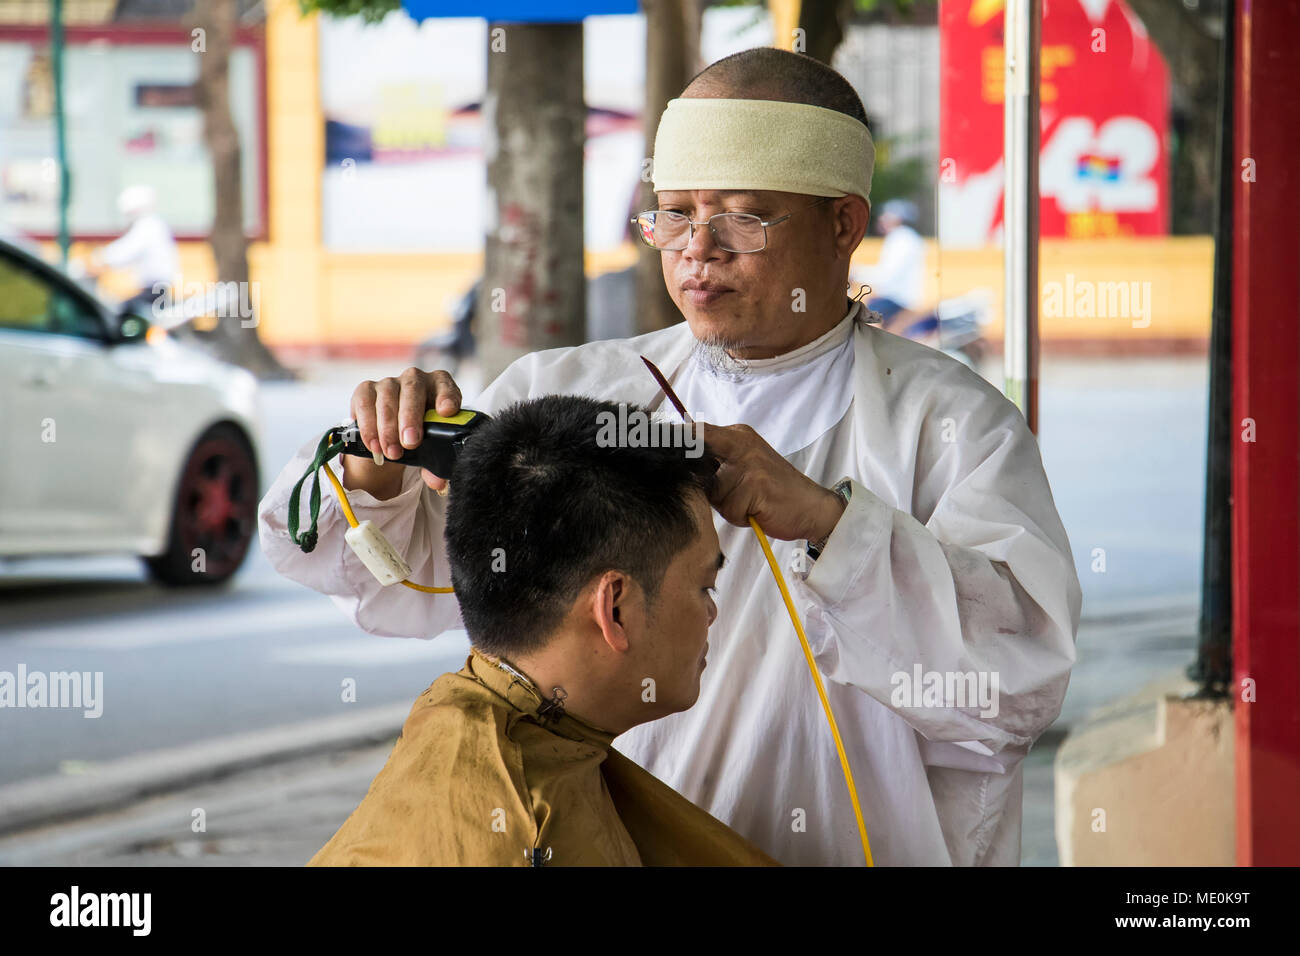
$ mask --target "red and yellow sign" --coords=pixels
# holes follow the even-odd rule
[[[1041,234],[1046,237],[1154,236],[1167,234],[1169,218],[1169,75],[1164,59],[1124,0],[1044,0],[1041,52],[1041,147],[1040,154]],[[940,236],[945,243],[974,246],[998,239],[1002,226],[1004,0],[945,0],[941,7],[942,77],[940,200]]]

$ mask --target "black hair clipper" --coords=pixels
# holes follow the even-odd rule
[[[422,441],[413,449],[406,449],[400,458],[384,460],[427,469],[438,477],[449,478],[460,450],[475,430],[492,420],[485,413],[463,408],[457,415],[447,417],[430,410],[425,413]],[[373,454],[362,442],[358,426],[354,422],[338,430],[339,437],[344,443],[343,453],[373,459]]]

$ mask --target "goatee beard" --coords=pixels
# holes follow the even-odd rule
[[[730,353],[744,348],[744,343],[716,334],[701,338],[696,338],[692,348],[692,358],[697,363],[714,374],[726,378],[737,378],[745,376],[749,370],[747,364],[733,357]]]

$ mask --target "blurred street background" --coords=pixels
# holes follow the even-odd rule
[[[643,2],[638,12],[591,17],[567,35],[506,34],[517,50],[551,49],[553,82],[567,74],[586,139],[575,188],[582,221],[550,223],[485,156],[503,116],[538,108],[518,95],[498,102],[491,21],[474,17],[414,20],[394,2],[369,4],[367,15],[328,16],[344,2],[280,0],[61,0],[0,0],[0,358],[24,434],[60,429],[6,465],[7,510],[0,511],[0,670],[103,672],[102,717],[71,709],[0,709],[0,864],[303,864],[364,795],[413,699],[441,673],[460,668],[469,647],[460,633],[428,642],[364,636],[329,600],[277,576],[253,542],[239,560],[257,498],[297,449],[346,416],[356,384],[416,366],[454,369],[467,401],[511,359],[532,349],[633,334],[679,321],[658,277],[658,253],[635,246],[628,217],[655,205],[641,174],[647,123],[700,67],[736,50],[795,41],[840,70],[863,96],[878,149],[871,233],[855,257],[854,280],[907,299],[897,331],[943,349],[1002,386],[1002,3],[977,0],[861,0],[839,3]],[[1026,762],[1024,864],[1056,865],[1052,761],[1065,732],[1094,708],[1154,683],[1178,687],[1195,656],[1204,542],[1217,72],[1223,6],[1211,0],[1053,0],[1043,28],[1039,445],[1085,593],[1078,660],[1063,713]],[[909,294],[887,270],[886,244],[917,235],[919,286]],[[111,488],[102,529],[74,479],[97,472]],[[186,476],[175,506],[141,477],[150,470]],[[531,289],[497,313],[476,288]],[[38,456],[85,440],[68,459]],[[210,565],[190,562],[196,541]]]

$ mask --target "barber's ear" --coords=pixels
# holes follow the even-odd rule
[[[618,571],[607,571],[598,579],[592,598],[593,618],[608,646],[616,652],[626,653],[630,646],[627,630],[629,603],[633,593],[632,583],[626,574]]]
[[[850,256],[866,235],[870,220],[870,201],[851,194],[838,212],[836,243],[842,255]]]

